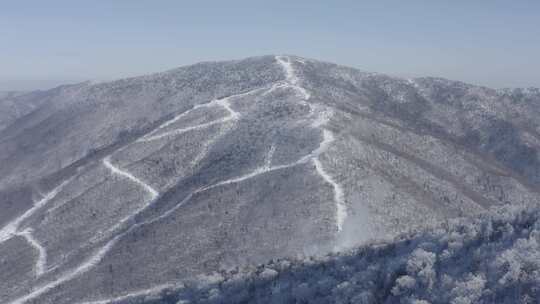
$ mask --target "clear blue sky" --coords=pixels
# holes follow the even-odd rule
[[[75,82],[88,79],[103,80],[156,72],[200,61],[242,58],[255,55],[284,53],[319,59],[356,67],[365,70],[403,76],[439,76],[493,87],[540,86],[540,1],[459,0],[447,1],[329,1],[256,1],[205,1],[128,1],[98,0],[84,1],[26,0],[0,1],[0,90],[44,88],[66,82]]]

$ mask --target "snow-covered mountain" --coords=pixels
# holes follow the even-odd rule
[[[0,99],[0,113],[10,104],[29,106],[0,127],[0,274],[0,303],[119,303],[128,296],[151,294],[184,281],[220,270],[262,263],[275,258],[319,255],[379,239],[388,239],[405,231],[422,229],[459,216],[475,216],[497,205],[535,205],[540,195],[540,164],[537,153],[540,146],[540,92],[536,90],[495,90],[437,78],[401,79],[293,56],[265,56],[236,61],[202,63],[157,74],[97,84],[83,83],[59,88]]]

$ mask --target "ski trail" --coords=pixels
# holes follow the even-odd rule
[[[164,138],[166,137],[175,136],[191,131],[206,128],[210,126],[222,123],[224,123],[232,119],[231,117],[227,117],[225,118],[210,122],[194,126],[187,127],[185,128],[177,129],[157,135],[148,137],[140,140],[140,142],[148,142]]]
[[[239,119],[241,115],[239,112],[233,110],[229,100],[232,98],[237,98],[255,93],[266,88],[258,88],[253,90],[219,99],[215,99],[208,103],[195,106],[191,109],[180,114],[171,120],[166,122],[147,135],[137,140],[137,142],[148,142],[171,136],[175,136],[194,130],[202,129],[214,125],[224,123],[230,121],[235,121]],[[176,129],[165,133],[151,136],[160,130],[176,122],[193,110],[204,107],[211,107],[216,105],[220,106],[229,112],[228,116],[217,120],[190,127]]]
[[[192,199],[193,196],[197,194],[214,188],[244,181],[258,176],[263,174],[296,166],[307,163],[311,161],[315,161],[320,154],[324,152],[334,139],[332,133],[326,130],[323,130],[323,140],[320,142],[318,147],[310,153],[291,163],[281,165],[271,166],[272,158],[275,151],[275,146],[271,146],[271,147],[265,158],[265,163],[263,166],[256,169],[252,172],[241,176],[229,179],[204,187],[202,187],[190,193],[179,203],[159,216],[150,220],[139,223],[131,227],[134,228],[150,224],[156,222],[169,216]],[[128,233],[130,231],[126,231],[124,234]]]
[[[229,99],[232,97],[228,97],[221,99],[217,100],[217,103],[228,111],[232,120],[233,118],[234,120],[239,119],[240,115],[240,114],[232,109],[232,105],[230,104]],[[239,96],[235,96],[233,97],[237,97]]]
[[[36,276],[40,276],[46,272],[47,252],[45,248],[40,244],[38,240],[34,238],[32,234],[33,232],[32,228],[28,228],[18,234],[26,239],[28,243],[34,247],[38,253],[38,257],[35,266],[35,270]]]
[[[336,220],[337,224],[338,232],[341,232],[343,228],[343,224],[347,215],[346,205],[344,203],[344,192],[341,186],[335,182],[331,176],[324,170],[322,164],[318,158],[314,158],[315,167],[320,176],[328,183],[333,186],[334,192],[334,201],[335,199],[337,209],[336,214]]]
[[[270,168],[262,167],[256,169],[252,172],[245,175],[230,179],[223,181],[217,183],[203,188],[195,192],[196,193],[197,193],[211,189],[217,187],[224,185],[241,182],[245,180],[250,179],[256,176],[269,172],[276,170],[276,168]]]
[[[62,274],[59,278],[53,281],[47,283],[35,289],[28,294],[22,297],[15,299],[7,304],[23,304],[38,297],[43,294],[55,288],[64,283],[73,279],[86,272],[92,268],[99,263],[108,251],[116,244],[119,239],[120,235],[110,240],[110,241],[93,255],[87,259],[75,269]]]
[[[253,178],[260,175],[273,171],[290,167],[300,164],[300,160],[291,164],[285,165],[271,166],[273,155],[275,151],[275,147],[273,144],[270,149],[265,158],[265,162],[263,166],[258,168],[251,172],[242,176],[237,177],[218,182],[212,185],[204,187],[194,192],[194,193],[198,193],[215,188],[220,186],[225,185],[242,182],[242,181]]]
[[[163,134],[156,135],[144,138],[139,141],[143,142],[147,142],[157,140],[166,137],[172,136],[176,136],[190,131],[195,130],[206,128],[210,126],[227,122],[233,120],[237,120],[240,116],[240,114],[232,109],[227,97],[223,99],[215,100],[209,103],[209,105],[214,105],[216,104],[223,107],[229,112],[228,116],[221,119],[205,123],[199,125],[182,128],[163,133]],[[182,117],[177,117],[176,121],[177,120]],[[182,114],[179,116],[183,116]]]
[[[46,250],[32,234],[33,231],[30,227],[22,231],[19,231],[21,223],[25,220],[30,217],[43,207],[59,193],[73,178],[70,178],[59,185],[48,193],[31,208],[0,230],[0,244],[10,239],[15,236],[21,236],[33,247],[38,251],[38,257],[34,267],[36,276],[38,277],[46,272],[47,254]]]
[[[208,103],[196,105],[192,108],[178,115],[172,119],[166,122],[165,122],[156,129],[146,135],[142,138],[138,139],[137,141],[145,141],[144,138],[148,136],[150,136],[154,134],[160,130],[176,122],[187,115],[188,114],[195,110],[206,107],[210,107],[215,105],[215,100],[212,101]]]
[[[188,201],[196,194],[218,187],[231,184],[243,182],[244,181],[273,171],[285,169],[308,163],[310,161],[315,161],[321,153],[323,153],[334,139],[331,132],[324,130],[323,134],[325,135],[317,148],[310,153],[291,163],[281,165],[271,166],[272,158],[275,151],[275,146],[272,145],[265,159],[265,164],[261,167],[257,168],[253,171],[247,174],[215,183],[215,184],[200,188],[190,194],[180,203],[152,221],[153,222],[166,217]],[[141,224],[148,224],[149,222]]]
[[[341,232],[343,228],[343,224],[347,215],[347,208],[345,202],[345,197],[344,190],[325,170],[319,158],[319,155],[326,151],[330,143],[334,141],[333,133],[323,128],[326,124],[333,113],[327,110],[320,111],[319,115],[312,124],[313,128],[323,129],[323,141],[317,150],[310,156],[305,157],[312,157],[317,173],[328,183],[333,187],[334,193],[334,199],[336,206],[336,224],[338,232]],[[290,57],[282,56],[276,56],[276,60],[281,66],[285,72],[286,80],[289,84],[301,94],[303,98],[302,103],[310,107],[311,114],[315,111],[316,107],[306,101],[311,97],[310,93],[300,85],[300,80],[295,71]]]
[[[125,217],[112,227],[108,229],[104,232],[97,233],[89,242],[94,242],[111,233],[115,231],[119,228],[153,203],[159,196],[159,192],[149,185],[141,180],[130,173],[119,168],[113,165],[110,160],[110,155],[103,159],[103,163],[112,173],[128,179],[133,182],[139,185],[144,189],[150,194],[150,198],[147,203],[140,207],[136,209],[129,215]]]
[[[299,92],[300,92],[303,97],[304,100],[308,100],[311,96],[309,92],[304,88],[299,85],[300,81],[293,68],[291,60],[289,57],[281,56],[276,56],[276,58],[277,62],[281,65],[285,72],[286,76],[286,81]]]
[[[305,164],[312,160],[316,160],[319,156],[321,154],[325,152],[330,144],[335,140],[331,132],[327,130],[323,130],[323,140],[320,142],[318,147],[310,153],[291,163],[281,165],[271,166],[272,158],[275,148],[274,146],[271,147],[265,159],[265,164],[262,166],[247,174],[237,177],[218,182],[209,186],[204,187],[194,192],[197,193],[221,186],[241,182],[272,171],[280,170],[293,167],[298,165]]]
[[[150,195],[152,200],[156,199],[159,195],[159,193],[152,187],[141,180],[130,173],[126,171],[124,171],[113,165],[110,161],[110,156],[108,156],[103,159],[103,164],[109,169],[110,169],[113,174],[119,175],[128,179],[144,188]]]
[[[70,178],[59,185],[48,193],[40,200],[24,213],[15,219],[4,226],[0,231],[0,244],[10,239],[17,234],[20,226],[23,221],[30,217],[43,207],[59,193],[63,189],[65,185],[69,183],[73,178]]]
[[[273,155],[275,151],[275,145],[272,145],[265,159],[265,163],[264,167],[266,168],[270,168],[273,159]]]

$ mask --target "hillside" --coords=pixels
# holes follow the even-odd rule
[[[9,104],[33,104],[0,130],[0,303],[80,303],[107,300],[150,290],[223,269],[260,264],[274,258],[320,256],[377,240],[388,240],[407,231],[421,231],[456,217],[475,217],[500,205],[535,206],[539,200],[540,92],[534,89],[496,90],[438,78],[402,79],[293,56],[263,56],[234,61],[201,63],[156,74],[96,84],[84,83],[10,97]]]
[[[540,214],[538,209],[504,209],[499,210],[492,216],[486,216],[474,221],[467,219],[454,220],[436,229],[412,235],[402,236],[394,241],[367,245],[349,252],[317,258],[301,259],[278,259],[267,264],[221,271],[210,276],[156,289],[143,294],[114,299],[111,303],[125,304],[202,303],[397,303],[431,304],[442,303],[462,304],[483,303],[536,303],[540,297]]]

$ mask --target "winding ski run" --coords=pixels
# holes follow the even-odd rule
[[[318,147],[310,153],[291,163],[282,165],[272,165],[272,157],[276,146],[271,146],[263,165],[252,172],[245,175],[221,181],[198,189],[190,194],[175,206],[154,219],[133,224],[122,232],[113,237],[76,268],[66,271],[55,279],[36,288],[28,294],[12,301],[8,304],[24,304],[65,283],[74,279],[87,272],[97,265],[122,237],[136,228],[145,225],[158,221],[169,216],[197,194],[218,187],[245,181],[263,174],[296,166],[312,161],[317,172],[323,180],[333,187],[336,206],[336,223],[338,232],[342,231],[344,221],[347,215],[343,189],[324,168],[319,156],[328,150],[329,145],[335,140],[333,132],[323,128],[333,113],[329,110],[320,106],[313,105],[306,101],[310,98],[310,93],[304,88],[300,86],[300,81],[293,67],[291,58],[284,56],[276,56],[277,63],[283,68],[286,78],[286,82],[277,83],[268,89],[260,88],[236,95],[214,100],[208,103],[195,106],[161,125],[153,131],[140,138],[137,142],[149,142],[171,136],[176,136],[180,134],[199,129],[240,119],[241,114],[233,109],[230,103],[231,99],[266,90],[265,94],[279,88],[292,88],[300,95],[301,103],[309,107],[311,116],[317,112],[317,116],[313,122],[311,127],[321,129],[323,138]],[[0,244],[15,235],[23,236],[39,253],[39,257],[36,263],[36,273],[41,274],[45,272],[46,264],[46,250],[33,238],[31,229],[18,231],[19,224],[56,196],[56,195],[68,181],[66,181],[47,195],[31,209],[0,231]],[[112,233],[128,223],[133,218],[151,205],[160,195],[158,191],[129,172],[118,167],[111,162],[111,155],[103,158],[103,164],[112,174],[135,183],[144,189],[149,195],[149,199],[146,204],[127,217],[123,219],[108,232]],[[173,124],[194,110],[204,107],[212,107],[221,106],[230,113],[226,117],[206,123],[159,133],[163,129]],[[148,289],[129,293],[119,297],[88,302],[84,304],[102,304],[113,303],[135,297],[158,293],[162,290],[174,288],[174,284],[166,284]]]
[[[242,114],[233,110],[229,100],[251,94],[262,90],[265,88],[258,88],[251,91],[214,100],[207,104],[196,106],[189,110],[162,124],[152,132],[140,138],[137,142],[148,142],[170,136],[174,136],[197,129],[205,128],[215,124],[238,120]],[[24,304],[65,283],[74,279],[87,272],[100,262],[116,243],[125,235],[140,225],[148,224],[150,221],[133,225],[111,239],[102,247],[96,251],[87,259],[76,268],[65,272],[52,281],[46,283],[36,288],[28,294],[8,303],[12,304]],[[57,194],[69,181],[67,181],[52,191],[32,208],[20,217],[0,231],[0,243],[5,241],[18,234],[28,240],[31,245],[37,248],[40,255],[36,264],[36,272],[41,273],[45,266],[46,262],[46,251],[35,239],[31,237],[31,230],[27,230],[20,232],[17,230],[20,223],[41,208]],[[229,113],[227,117],[208,123],[186,128],[173,130],[162,134],[156,135],[160,130],[174,123],[196,108],[216,106],[224,107]],[[127,171],[120,168],[113,164],[110,155],[103,159],[103,165],[110,170],[112,174],[128,180],[141,186],[149,195],[149,200],[144,206],[136,210],[130,215],[123,219],[111,229],[107,233],[112,233],[128,223],[133,218],[150,206],[159,196],[159,192],[151,186]]]
[[[313,158],[316,169],[320,176],[329,184],[334,188],[334,199],[336,206],[336,222],[338,233],[342,231],[344,222],[347,216],[347,210],[345,200],[344,190],[324,168],[318,156],[328,148],[324,146],[323,150],[315,156]],[[288,85],[297,91],[301,96],[303,98],[302,103],[310,107],[312,113],[316,111],[316,107],[307,101],[311,96],[309,92],[300,85],[300,80],[293,66],[291,57],[285,56],[276,56],[276,60],[281,66],[285,72]],[[315,128],[322,128],[327,122],[332,113],[329,111],[323,111],[317,120],[311,125]],[[328,142],[334,141],[334,136],[331,131],[323,128],[323,136]]]
[[[72,180],[68,179],[52,190],[44,196],[29,209],[24,213],[3,227],[0,231],[0,244],[1,244],[15,237],[22,237],[35,249],[38,255],[35,264],[34,271],[37,278],[47,272],[46,262],[47,264],[47,250],[32,236],[33,230],[30,228],[21,229],[22,223],[33,215],[42,208],[47,205],[48,202],[55,198],[58,193]]]

